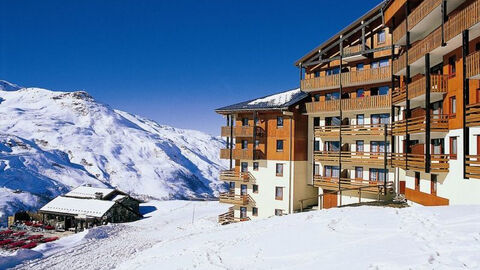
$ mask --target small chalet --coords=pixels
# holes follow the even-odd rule
[[[76,232],[83,229],[108,223],[115,223],[135,221],[143,217],[139,211],[139,205],[140,201],[119,190],[111,188],[99,188],[88,186],[80,186],[61,196],[57,197],[41,208],[38,212],[42,215],[43,223],[53,225],[58,230],[68,230]]]

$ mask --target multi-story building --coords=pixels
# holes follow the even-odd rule
[[[422,1],[404,0],[395,0],[384,3],[384,23],[393,31],[392,42],[401,47],[393,62],[393,80],[398,82],[399,86],[393,92],[393,105],[395,117],[392,127],[392,132],[395,137],[395,152],[392,156],[393,165],[398,168],[398,175],[400,186],[399,192],[405,194],[406,199],[425,205],[469,204],[480,202],[480,128],[480,83],[480,0],[426,0]]]
[[[390,162],[391,150],[392,88],[396,82],[392,81],[392,54],[396,51],[391,41],[389,28],[382,26],[382,3],[294,63],[301,68],[301,89],[310,95],[306,104],[306,114],[308,118],[308,166],[307,183],[319,188],[319,206],[325,208],[356,202],[361,202],[380,198],[391,197],[394,191],[394,171]]]
[[[307,185],[306,179],[307,155],[306,149],[307,137],[307,117],[303,115],[304,107],[303,101],[308,95],[296,89],[220,108],[215,111],[225,116],[228,124],[221,129],[221,135],[227,138],[226,148],[220,151],[221,158],[230,160],[230,169],[220,173],[220,179],[229,183],[230,191],[220,194],[220,202],[234,205],[228,212],[219,217],[220,223],[228,223],[291,213],[301,207],[300,200],[315,197],[317,193],[315,188]]]

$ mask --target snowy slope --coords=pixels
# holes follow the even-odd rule
[[[111,225],[92,229],[87,232],[62,239],[58,242],[40,246],[31,251],[24,251],[11,256],[0,258],[0,267],[13,266],[25,261],[18,269],[210,269],[408,269],[480,269],[480,206],[420,207],[414,207],[399,209],[375,207],[337,208],[222,226],[216,223],[217,215],[226,210],[228,206],[213,202],[163,201],[146,204],[157,211],[146,214],[149,218],[132,223]],[[37,260],[24,261],[28,258]]]
[[[25,205],[30,208],[41,206],[47,199],[64,192],[82,183],[90,183],[96,186],[112,186],[143,197],[158,199],[212,197],[225,187],[218,180],[219,170],[224,168],[225,162],[220,160],[218,152],[224,142],[220,139],[197,131],[179,129],[160,125],[152,121],[124,112],[112,109],[107,105],[97,102],[85,92],[59,92],[36,88],[24,88],[16,91],[0,91],[0,186],[5,188],[0,194],[0,214]],[[11,193],[17,189],[23,190],[23,194]]]

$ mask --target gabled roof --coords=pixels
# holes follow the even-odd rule
[[[96,198],[95,195],[97,193],[102,193],[105,198],[116,190],[112,188],[101,188],[86,186],[80,186],[76,188],[75,188],[69,192],[64,195],[64,196],[69,197],[84,198],[88,198],[92,199]]]
[[[300,88],[297,88],[270,95],[259,98],[246,101],[223,107],[214,110],[218,113],[222,113],[243,111],[266,110],[283,110],[287,109],[291,106],[301,101],[309,95],[301,91]]]
[[[67,214],[72,215],[82,215],[99,218],[104,216],[108,211],[116,203],[113,201],[104,200],[88,199],[82,199],[69,197],[59,196],[54,199],[48,203],[39,210],[40,212],[59,213]]]

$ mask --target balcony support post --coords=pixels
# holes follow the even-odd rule
[[[467,163],[467,157],[469,154],[469,128],[466,121],[466,109],[469,102],[469,80],[466,73],[467,67],[466,60],[469,53],[469,29],[463,31],[462,36],[462,46],[463,68],[463,72],[462,76],[463,80],[463,126],[463,178],[468,179],[466,170],[467,166],[466,161]]]
[[[365,39],[365,28],[364,21],[361,22],[362,26],[362,51],[365,51],[366,48],[365,43],[366,42]]]
[[[408,131],[408,120],[411,116],[410,107],[409,92],[409,88],[408,84],[410,83],[410,66],[408,62],[409,57],[410,39],[410,33],[408,30],[408,18],[405,22],[406,32],[406,49],[405,53],[406,61],[406,69],[405,84],[406,93],[405,97],[406,101],[405,112],[405,127],[406,131],[405,142],[405,169],[408,170],[408,154],[410,151],[409,143],[410,145],[410,135]],[[410,12],[409,0],[407,0],[405,6],[407,19]]]
[[[442,2],[441,8],[442,12],[442,19],[441,28],[442,28],[441,32],[442,40],[442,45],[440,46],[444,47],[446,46],[445,37],[445,32],[444,34],[445,27],[445,23],[447,19],[447,2],[448,1],[444,0]]]
[[[342,104],[342,96],[343,92],[342,79],[342,71],[343,65],[342,67],[343,55],[343,38],[344,37],[340,36],[340,44],[339,42],[340,59],[339,70],[340,68],[339,77],[339,116],[340,120],[339,133],[339,150],[338,154],[339,156],[339,167],[338,184],[338,188],[340,191],[341,187],[341,180],[340,182],[342,171],[342,153],[341,155],[342,149],[342,123],[343,119]],[[341,192],[340,194],[340,203],[341,201]]]
[[[393,64],[395,57],[395,46],[393,40],[393,34],[389,36],[391,36],[391,45],[392,43],[391,50],[391,119],[390,123],[393,124],[395,120],[394,116],[395,114],[395,106],[393,100],[393,92],[395,89],[395,81],[394,68]],[[391,153],[395,153],[395,142],[393,132],[391,134]],[[395,27],[395,18],[393,18],[392,22]]]
[[[233,129],[234,119],[233,115],[230,115],[230,147],[229,145],[230,153],[230,170],[234,169],[233,168]]]
[[[255,155],[256,147],[256,126],[257,112],[255,111],[253,111],[253,145],[252,147],[253,151],[252,156],[252,160],[254,160],[256,159]]]
[[[430,173],[431,162],[430,147],[431,127],[430,114],[430,97],[431,85],[430,62],[430,55],[428,52],[425,56],[425,97],[426,95],[425,102],[426,113],[425,124],[425,172]]]
[[[384,195],[387,195],[387,189],[386,191],[387,183],[388,174],[387,171],[387,146],[388,142],[387,135],[388,135],[387,130],[388,124],[385,124],[384,127],[384,173],[385,177],[384,182]]]

